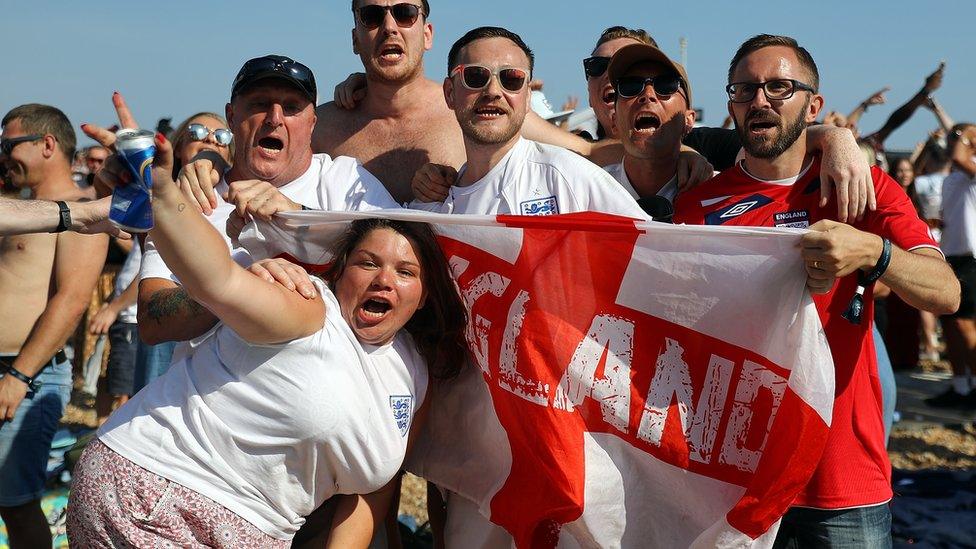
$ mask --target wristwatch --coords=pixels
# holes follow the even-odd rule
[[[56,201],[56,203],[59,207],[59,222],[57,227],[54,232],[64,232],[70,228],[72,223],[69,207],[65,201]]]

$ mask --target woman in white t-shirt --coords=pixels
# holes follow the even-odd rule
[[[428,225],[376,219],[356,221],[338,243],[326,283],[315,281],[320,294],[311,299],[248,273],[230,260],[223,239],[182,194],[172,179],[172,146],[157,135],[152,236],[161,255],[192,297],[222,320],[200,345],[111,416],[76,468],[68,514],[68,537],[75,546],[154,546],[287,547],[306,516],[328,499],[338,495],[328,539],[330,546],[367,546],[378,518],[387,510],[411,434],[420,422],[429,375],[451,378],[465,361],[465,312],[435,238]]]

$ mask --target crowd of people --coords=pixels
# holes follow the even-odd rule
[[[333,266],[320,278],[283,259],[255,261],[236,240],[246,223],[294,210],[378,211],[406,207],[448,214],[547,215],[594,211],[665,222],[807,228],[800,251],[834,359],[837,387],[831,432],[816,474],[782,520],[776,546],[890,546],[891,467],[885,451],[894,379],[879,363],[903,370],[940,356],[940,329],[954,376],[945,393],[930,400],[932,406],[976,409],[976,124],[954,123],[932,95],[940,88],[944,65],[878,131],[862,136],[857,123],[866,109],[885,102],[883,89],[846,114],[824,113],[817,65],[811,53],[790,37],[762,34],[748,39],[730,57],[727,89],[732,130],[697,126],[689,76],[644,30],[613,27],[603,32],[582,64],[597,130],[583,135],[552,124],[531,109],[532,50],[518,35],[498,27],[479,27],[465,34],[450,48],[443,82],[425,78],[425,55],[433,40],[428,0],[352,0],[353,45],[365,69],[336,86],[336,100],[316,106],[319,89],[309,67],[281,54],[246,61],[233,82],[225,113],[197,112],[170,132],[157,132],[152,208],[156,223],[146,238],[125,233],[107,222],[111,189],[133,180],[114,152],[114,128],[80,125],[98,144],[76,154],[76,131],[57,107],[28,103],[3,116],[0,155],[4,183],[24,191],[26,199],[0,198],[0,314],[8,327],[0,335],[0,512],[13,548],[46,546],[51,540],[40,506],[51,442],[72,390],[72,368],[63,348],[85,311],[111,245],[127,247],[110,300],[89,319],[88,329],[109,341],[106,380],[98,389],[101,426],[75,471],[68,515],[68,537],[79,547],[153,546],[163,541],[180,546],[367,546],[395,502],[401,465],[425,417],[428,388],[435,378],[445,385],[467,364],[465,308],[429,226],[379,218],[355,223],[335,246]],[[429,506],[439,543],[458,547],[511,545],[510,536],[457,494],[432,489]],[[920,107],[933,111],[939,128],[909,156],[885,153],[884,140]],[[122,128],[139,127],[119,93],[112,98]],[[381,414],[396,398],[398,415]],[[85,377],[97,377],[101,364],[91,364]]]

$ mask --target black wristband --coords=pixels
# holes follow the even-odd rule
[[[71,227],[72,222],[68,205],[63,201],[56,201],[56,203],[59,207],[59,223],[54,232],[63,232],[67,230]]]
[[[889,239],[882,238],[883,244],[882,252],[876,265],[872,271],[865,273],[862,271],[858,273],[858,283],[855,294],[852,298],[847,309],[842,315],[843,318],[856,325],[861,323],[864,305],[863,296],[867,287],[875,282],[883,276],[889,265],[891,257],[892,245]]]
[[[883,245],[882,252],[876,265],[873,270],[867,273],[859,272],[859,285],[867,286],[880,278],[886,271],[890,263],[892,247],[891,241],[882,237]]]
[[[25,383],[28,387],[31,392],[36,393],[38,388],[35,382],[34,378],[26,375],[16,369],[12,366],[6,366],[6,373],[19,380]]]

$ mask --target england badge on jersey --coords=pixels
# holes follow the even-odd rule
[[[559,213],[557,200],[555,196],[548,196],[550,197],[521,202],[520,205],[520,215],[555,215]]]
[[[800,228],[804,229],[809,227],[809,214],[807,210],[797,210],[793,211],[774,213],[774,223],[776,227]]]
[[[409,427],[413,396],[406,395],[404,396],[390,396],[390,405],[393,413],[393,417],[402,436],[406,436]]]

